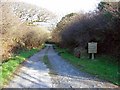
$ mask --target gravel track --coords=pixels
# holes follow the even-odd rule
[[[9,85],[6,86],[6,88],[48,88],[52,87],[52,84],[50,75],[48,74],[49,72],[49,70],[44,63],[39,60],[43,60],[42,59],[45,54],[45,52],[47,48],[46,48],[44,49],[31,57],[26,61],[20,69],[19,71],[20,71],[19,73],[15,73],[13,80],[10,81]]]
[[[7,88],[117,88],[117,86],[110,83],[106,81],[102,80],[101,80],[86,73],[84,73],[80,71],[60,57],[56,51],[54,50],[52,45],[47,45],[47,47],[39,52],[35,54],[26,61],[20,69],[18,73],[15,73],[14,77],[6,87]],[[55,71],[56,74],[49,74],[50,70],[47,67],[42,61],[42,59],[45,55],[46,53],[47,55],[51,65],[52,65],[52,70]]]
[[[48,57],[50,61],[52,66],[53,66],[54,71],[57,72],[58,75],[53,75],[52,79],[53,85],[54,87],[63,88],[112,88],[117,87],[117,86],[110,83],[106,81],[102,80],[101,80],[86,73],[84,73],[80,71],[73,66],[69,63],[67,62],[57,54],[53,48],[53,46],[49,46],[48,53]]]

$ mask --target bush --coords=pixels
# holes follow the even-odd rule
[[[58,34],[60,39],[58,43],[63,47],[68,48],[72,53],[74,50],[74,49],[79,47],[81,49],[80,53],[81,51],[84,55],[84,51],[88,50],[87,49],[87,43],[93,41],[98,42],[98,54],[106,54],[111,55],[118,58],[119,60],[120,54],[119,55],[120,47],[120,41],[119,37],[120,33],[120,21],[119,17],[116,17],[110,13],[106,12],[103,13],[95,13],[85,14],[80,18],[79,18],[76,20],[70,21],[72,22],[71,24],[69,20],[67,24],[66,23],[62,29],[59,27],[56,28],[57,31],[57,28],[61,29],[61,32],[59,29],[58,33],[56,30],[56,34]],[[62,22],[61,20],[60,23]],[[54,32],[55,34],[55,31]]]
[[[0,29],[0,34],[2,38],[0,38],[0,51],[1,49],[0,53],[1,57],[0,61],[4,61],[5,60],[13,55],[13,53],[15,53],[21,49],[27,48],[31,49],[32,48],[40,47],[46,40],[48,38],[48,34],[47,29],[33,25],[28,25],[27,22],[23,22],[16,16],[14,14],[10,8],[11,3],[2,3],[0,9],[2,12],[2,19],[0,19],[0,27],[3,27],[1,28]]]

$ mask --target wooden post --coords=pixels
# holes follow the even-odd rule
[[[94,58],[94,53],[92,53],[92,61]]]

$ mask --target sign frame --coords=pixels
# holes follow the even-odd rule
[[[89,42],[88,45],[88,53],[92,55],[92,59],[94,59],[94,54],[97,53],[97,42]]]

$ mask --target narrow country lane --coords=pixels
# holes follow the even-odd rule
[[[47,48],[44,49],[31,57],[26,61],[20,69],[19,71],[20,71],[19,73],[15,73],[13,80],[11,80],[8,86],[5,87],[8,88],[48,88],[52,87],[52,84],[50,75],[47,73],[49,73],[49,69],[47,68],[46,68],[45,64],[44,64],[39,60],[42,60],[43,57]]]
[[[31,57],[25,62],[21,68],[20,67],[19,73],[15,73],[14,78],[10,81],[9,85],[6,86],[6,88],[112,88],[117,87],[117,86],[110,83],[96,78],[92,76],[82,72],[78,70],[73,66],[60,57],[55,50],[54,50],[52,45],[48,44],[47,44],[45,49],[42,50]],[[42,62],[42,60],[45,55],[47,55],[51,65],[52,65],[52,70],[56,73],[50,74],[50,69],[48,69],[46,65]]]
[[[63,59],[57,54],[53,48],[52,44],[50,47],[49,45],[48,53],[48,57],[50,61],[50,62],[52,65],[54,70],[57,74],[58,75],[53,75],[52,79],[53,85],[54,87],[63,88],[112,88],[117,87],[117,86],[110,83],[96,78],[90,75],[89,75],[86,73],[81,72],[74,67]]]

